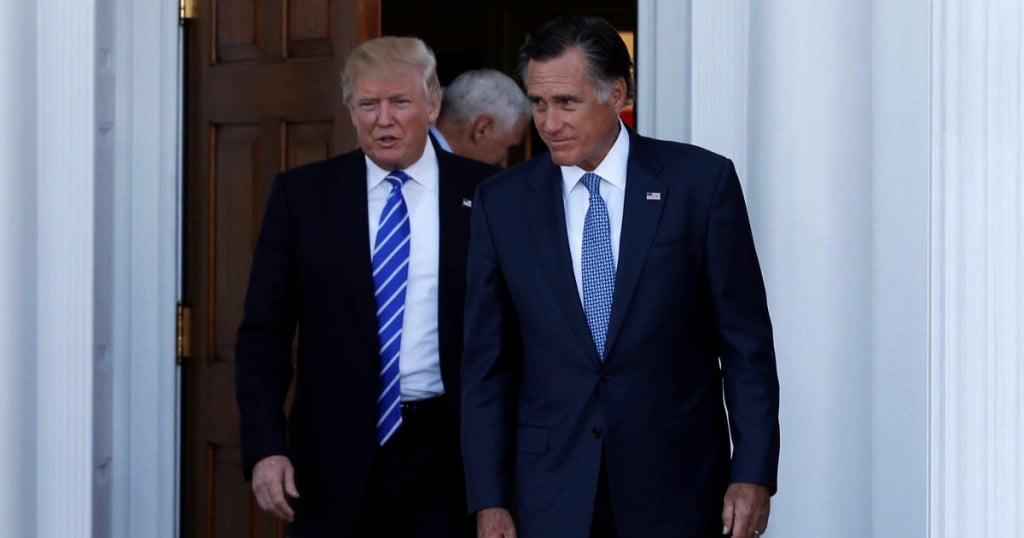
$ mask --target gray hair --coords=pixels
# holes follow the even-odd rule
[[[491,115],[494,119],[496,129],[500,132],[509,132],[521,118],[528,118],[530,114],[530,104],[521,88],[511,77],[499,71],[491,69],[479,69],[464,72],[454,79],[451,84],[444,89],[440,117],[461,125],[471,122],[483,114]]]

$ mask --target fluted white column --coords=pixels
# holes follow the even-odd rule
[[[872,530],[868,535],[874,538],[927,537],[928,509],[928,402],[929,260],[930,40],[929,0],[874,0],[872,4],[873,34],[872,38],[873,202],[872,363]]]
[[[766,3],[751,1],[750,74],[750,145],[747,197],[765,276],[775,331],[781,385],[782,439],[779,494],[773,506],[772,534],[776,536],[825,536],[859,538],[871,536],[871,396],[872,392],[871,331],[872,250],[871,157],[871,4],[862,2],[789,0]]]
[[[95,42],[96,13],[94,3],[41,0],[36,4],[38,11],[38,129],[37,133],[38,183],[38,398],[37,445],[38,471],[36,497],[38,524],[38,538],[89,536],[92,525],[93,359],[94,212],[95,86],[96,47]]]
[[[833,536],[861,538],[872,533],[872,166],[872,11],[869,3],[836,1],[718,2],[641,1],[638,38],[645,43],[645,29],[655,31],[658,50],[653,61],[654,79],[643,79],[645,56],[638,50],[639,128],[647,129],[643,118],[655,117],[654,136],[671,138],[675,130],[663,129],[663,117],[684,114],[683,138],[728,155],[739,164],[766,284],[775,331],[782,393],[782,447],[779,493],[774,500],[769,534],[776,536]],[[663,40],[664,28],[676,28],[677,37]]]
[[[643,134],[669,140],[686,141],[690,139],[691,116],[689,96],[691,65],[691,0],[639,0],[637,4],[638,14],[638,24],[636,57],[637,99],[636,106],[638,131]]]
[[[932,134],[931,383],[931,536],[935,538],[1024,536],[1024,330],[1024,142],[1024,120],[1021,96],[1024,91],[1024,11],[1017,1],[933,0]]]
[[[35,511],[36,475],[35,470],[36,364],[36,306],[35,302],[36,274],[36,184],[35,135],[36,131],[35,26],[25,22],[35,20],[35,4],[31,2],[2,2],[0,6],[0,119],[0,227],[0,367],[0,518],[4,534],[12,536],[36,536]]]
[[[748,176],[747,159],[750,141],[748,134],[748,110],[750,83],[749,57],[750,47],[750,0],[732,0],[723,2],[692,2],[692,55],[691,88],[689,92],[689,108],[691,112],[690,142],[727,156],[733,160],[740,178],[745,186]]]

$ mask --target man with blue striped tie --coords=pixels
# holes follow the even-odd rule
[[[438,150],[428,138],[428,129],[439,113],[440,93],[434,56],[420,39],[385,37],[366,42],[351,53],[342,74],[342,92],[356,130],[358,150],[281,173],[271,190],[252,266],[243,321],[238,333],[236,379],[241,424],[243,468],[261,508],[288,522],[292,537],[461,537],[472,531],[466,508],[458,440],[459,374],[470,202],[477,184],[497,168]],[[296,333],[299,339],[291,413],[286,419],[284,407],[293,372],[291,350]]]

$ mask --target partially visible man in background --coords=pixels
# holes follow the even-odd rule
[[[480,69],[462,73],[444,90],[440,114],[431,131],[443,149],[459,155],[503,167],[507,165],[509,151],[521,143],[529,123],[530,109],[529,103],[524,93],[513,79],[497,70]]]

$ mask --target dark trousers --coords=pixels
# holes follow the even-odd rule
[[[365,507],[358,519],[354,536],[361,538],[457,538],[472,536],[471,520],[467,515],[457,427],[451,416],[444,397],[403,405],[403,424],[383,447],[378,447],[371,472]]]
[[[617,538],[617,533],[615,527],[608,482],[607,467],[603,451],[602,453],[598,484],[590,533],[590,538]]]

